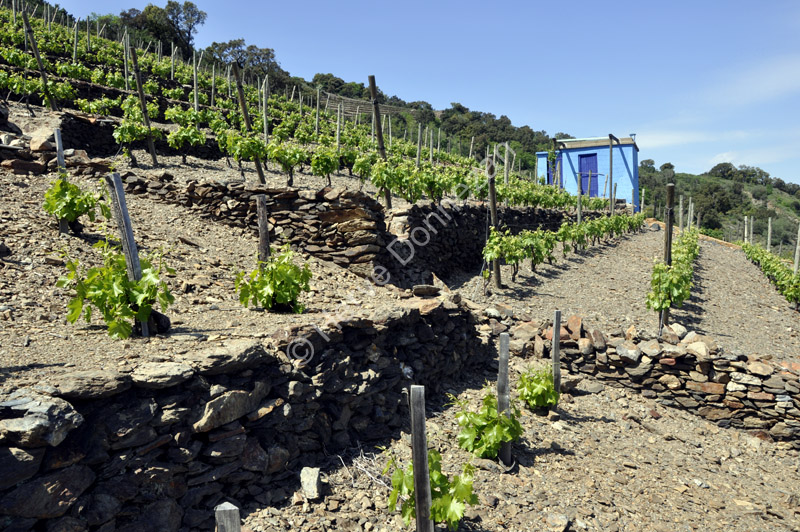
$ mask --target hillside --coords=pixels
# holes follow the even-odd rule
[[[392,532],[405,529],[399,513],[388,510],[393,455],[397,466],[408,467],[410,456],[409,386],[424,385],[428,449],[439,450],[444,474],[462,474],[465,466],[478,502],[466,507],[443,502],[455,513],[464,512],[458,531],[800,530],[800,324],[797,312],[737,246],[700,239],[699,256],[686,273],[692,292],[682,308],[672,309],[671,325],[658,337],[656,314],[645,306],[655,259],[663,255],[664,228],[607,201],[583,199],[582,223],[577,223],[577,197],[529,181],[514,163],[507,184],[498,178],[496,188],[500,227],[491,231],[487,170],[464,150],[435,146],[433,122],[424,140],[400,134],[395,122],[373,133],[368,113],[345,116],[280,91],[264,94],[258,82],[239,87],[225,76],[199,71],[194,105],[194,72],[134,43],[148,97],[142,103],[124,64],[134,56],[116,41],[74,50],[72,32],[31,20],[52,84],[43,86],[31,56],[20,51],[22,23],[0,8],[1,81],[16,100],[0,107],[0,531],[205,532],[215,528],[215,510],[224,501],[239,507],[245,528],[251,530]],[[118,173],[141,258],[164,267],[143,268],[148,281],[169,296],[163,318],[147,322],[156,333],[145,338],[136,332],[136,315],[152,294],[128,288],[125,259],[114,251],[120,232],[115,219],[83,215],[61,233],[56,218],[42,210],[62,180],[110,201],[103,178]],[[477,411],[488,387],[495,388],[503,336],[509,334],[511,397],[519,408],[521,435],[511,446],[515,464],[509,469],[493,458],[478,458],[459,446],[459,409]],[[274,271],[275,261],[257,267],[260,224],[267,231],[274,257],[281,249],[292,249],[283,266],[308,266],[309,288],[296,301],[242,304],[238,272]],[[553,407],[527,408],[516,388],[529,367],[548,367],[555,337],[561,340],[559,403]],[[81,313],[90,307],[87,269],[117,265],[120,273],[99,291],[130,314]],[[699,186],[692,176],[676,176],[683,193],[691,191],[701,207],[701,191],[716,189],[715,205],[735,194],[736,182],[713,175]],[[493,250],[504,261],[498,288],[483,259]],[[302,274],[281,274],[269,288],[274,296]],[[60,129],[66,170],[59,172],[54,129]],[[744,183],[737,199],[752,197],[763,202],[759,189]],[[61,111],[40,104],[37,94],[50,92]],[[788,201],[773,190],[765,197],[776,209]],[[554,310],[563,311],[562,330],[552,327]],[[88,304],[76,312],[74,296],[84,293]],[[263,195],[267,219],[259,223],[258,202]],[[75,265],[76,279],[58,282]],[[714,219],[711,210],[701,210],[701,221]]]
[[[654,209],[658,210],[658,218],[663,219],[663,209],[665,201],[664,188],[667,182],[675,182],[676,203],[680,195],[684,195],[684,210],[688,209],[688,203],[690,196],[696,205],[695,211],[704,233],[731,242],[743,239],[743,216],[755,219],[753,231],[755,241],[765,247],[768,233],[768,218],[772,217],[772,251],[792,260],[800,221],[800,186],[771,177],[760,169],[744,167],[737,169],[728,163],[717,165],[707,173],[698,175],[676,172],[670,163],[666,163],[657,171],[653,161],[645,159],[640,164],[640,186],[647,189],[645,201],[647,214],[654,214]]]

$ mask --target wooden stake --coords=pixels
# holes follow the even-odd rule
[[[87,16],[86,25],[87,39],[87,43],[86,48],[87,52],[91,52],[91,48],[90,33],[91,35],[90,21],[88,17]]]
[[[54,134],[57,152],[57,161],[59,178],[67,181],[68,176],[66,170],[61,133],[60,128],[55,128]],[[59,234],[67,234],[69,231],[69,226],[67,220],[61,217],[58,221]]]
[[[243,89],[242,84],[241,75],[238,64],[235,61],[232,65],[236,83],[237,93],[247,132],[250,132],[252,129]],[[258,155],[254,155],[254,161],[261,184],[266,184],[264,173],[261,164],[260,159]],[[288,186],[292,186],[290,182]]]
[[[42,88],[48,102],[52,111],[57,111],[59,110],[55,100],[51,94],[48,86],[46,72],[35,40],[33,31],[30,25],[27,13],[23,10],[22,15],[26,34],[30,43],[36,59],[42,81]]]
[[[747,230],[748,224],[748,216],[744,214],[744,228],[743,241],[745,244],[748,243],[747,236],[748,238],[748,228]]]
[[[473,154],[474,138],[474,136],[471,136],[470,146],[469,153],[469,158],[472,158]]]
[[[340,147],[340,138],[341,122],[342,106],[341,102],[337,105],[337,109],[336,142],[336,150],[338,154]]]
[[[418,126],[417,144],[416,163],[416,168],[420,167],[421,148],[422,144],[422,125],[421,122]]]
[[[681,233],[682,233],[684,229],[683,208],[683,204],[684,196],[681,194],[679,197],[679,208],[678,212],[679,222],[679,228]]]
[[[425,423],[426,419],[425,404],[425,386],[411,385],[410,390],[410,402],[412,438],[412,458],[414,477],[416,512],[416,532],[434,532],[433,522],[430,518],[431,503],[430,480],[428,465],[428,453]]]
[[[560,394],[561,377],[560,354],[560,341],[561,319],[561,310],[555,310],[554,316],[552,340],[551,355],[552,369],[554,388]]]
[[[770,216],[768,219],[768,230],[767,234],[766,251],[769,253],[771,249],[772,233],[772,219]]]
[[[176,50],[174,42],[171,42],[171,70],[170,79],[174,81],[175,61],[175,54]]]
[[[494,158],[490,159],[487,159],[486,172],[489,184],[489,194],[490,214],[492,226],[497,230],[498,222],[496,201],[495,178],[495,173]],[[498,289],[502,288],[500,265],[499,258],[492,263],[494,281],[495,287]]]
[[[211,85],[210,106],[213,108],[215,104],[215,80],[216,74],[215,72],[216,62],[212,62],[212,78]]]
[[[798,274],[798,269],[800,265],[800,226],[798,226],[798,230],[795,249],[793,269],[793,274],[796,275]]]
[[[664,262],[667,266],[671,266],[672,262],[671,257],[674,216],[673,210],[674,204],[674,193],[675,185],[672,183],[668,183],[666,190],[665,232],[664,251]],[[661,310],[661,312],[658,335],[660,338],[663,326],[668,325],[669,315],[669,308]]]
[[[130,281],[139,281],[142,275],[137,246],[134,238],[132,225],[127,208],[124,190],[121,178],[119,174],[115,172],[110,176],[104,177],[112,205],[113,214],[120,232],[121,238],[121,242],[126,262],[128,277]],[[142,336],[146,337],[150,336],[148,322],[140,322],[142,330]]]
[[[194,105],[194,109],[197,113],[199,110],[198,82],[197,79],[197,66],[196,53],[194,50],[192,54],[193,58],[193,81]]]
[[[124,65],[125,89],[126,91],[130,90],[129,82],[128,59],[129,53],[131,48],[130,45],[130,36],[126,31],[123,38],[124,42],[123,45]]]
[[[609,194],[611,198],[610,209],[611,214],[613,215],[615,206],[614,203],[614,198],[612,190],[613,184],[613,143],[614,135],[609,134],[609,169],[607,178],[609,183]]]
[[[369,75],[369,81],[370,93],[373,105],[373,118],[376,116],[380,117],[380,112],[377,97],[377,90],[374,75]],[[379,127],[377,132],[378,148],[381,156],[384,161],[387,159],[382,132],[381,132]],[[391,209],[392,207],[391,196],[391,192],[388,188],[384,188],[384,193],[386,208]]]
[[[320,97],[320,90],[318,87],[317,92],[316,108],[315,125],[315,134],[318,138],[319,134],[319,129],[320,107],[319,101]]]
[[[215,507],[215,514],[216,528],[217,532],[241,532],[240,512],[239,508],[227,501]]]
[[[499,343],[499,365],[497,383],[498,414],[504,414],[508,417],[511,417],[510,404],[508,367],[509,359],[509,342],[510,338],[508,333],[505,332],[500,334]],[[513,463],[511,456],[511,442],[502,442],[499,452],[500,461],[507,467],[510,467]]]
[[[268,73],[264,79],[264,144],[269,144],[269,75]]]
[[[134,46],[130,51],[134,70],[134,74],[141,107],[143,114],[143,122],[148,131],[147,138],[148,147],[152,160],[153,166],[157,168],[158,164],[155,147],[151,133],[151,129],[150,122],[147,110],[146,100],[141,79],[138,63],[136,50]]]
[[[270,256],[270,247],[268,227],[268,218],[269,214],[267,208],[266,195],[262,194],[258,194],[256,197],[258,220],[259,238],[258,251],[258,263],[267,262]]]

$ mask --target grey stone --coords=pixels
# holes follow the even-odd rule
[[[13,393],[6,402],[0,403],[0,414],[7,418],[0,420],[0,442],[24,447],[57,446],[65,439],[69,431],[77,427],[83,423],[83,418],[73,407],[70,403],[62,399],[45,395],[30,389],[20,389]]]
[[[604,384],[598,381],[585,381],[579,385],[579,389],[588,393],[596,394],[602,392],[605,388]]]
[[[109,521],[115,517],[121,508],[121,503],[117,498],[107,494],[101,493],[95,493],[91,498],[86,511],[83,515],[87,522],[91,526],[95,526],[103,524]]]
[[[58,385],[57,395],[69,399],[76,399],[85,400],[106,398],[123,392],[131,387],[130,377],[115,371],[101,370],[86,370],[73,372],[61,376]]]
[[[631,341],[626,341],[616,346],[617,354],[624,363],[633,365],[638,363],[641,356],[641,350]]]
[[[244,450],[247,437],[243,434],[239,434],[234,436],[218,441],[207,446],[203,452],[204,455],[212,458],[228,458],[241,455]]]
[[[199,420],[193,424],[193,431],[198,432],[206,432],[242,417],[258,407],[261,400],[265,397],[269,390],[268,386],[263,381],[257,381],[252,392],[237,390],[228,392],[208,402],[205,406],[203,414]]]
[[[414,285],[412,291],[413,295],[420,297],[437,296],[440,292],[440,288],[433,285]]]
[[[60,516],[67,512],[80,496],[95,480],[95,475],[89,467],[82,465],[74,465],[51,474],[36,478],[21,485],[0,500],[0,513],[21,517],[41,519],[51,518]]]
[[[660,343],[654,339],[644,342],[640,343],[638,346],[641,351],[646,355],[652,358],[656,358],[661,351]]]
[[[13,447],[0,447],[0,486],[0,490],[4,490],[32,477],[38,471],[44,455],[44,448],[39,448],[28,450],[20,449]]]
[[[301,471],[300,479],[304,496],[310,500],[316,500],[321,498],[321,491],[322,487],[320,475],[320,468],[304,467]]]
[[[687,333],[687,329],[682,325],[679,323],[672,322],[669,326],[674,333],[681,339],[685,337]]]
[[[240,371],[252,367],[263,364],[271,359],[259,342],[245,339],[228,341],[224,346],[216,346],[199,351],[191,355],[186,355],[182,358],[198,372],[204,375],[215,375]]]
[[[650,361],[649,357],[643,357],[641,361],[635,366],[626,366],[624,369],[632,378],[639,379],[648,374],[653,366],[652,362]]]
[[[141,365],[134,370],[131,375],[134,384],[142,388],[157,389],[165,388],[177,385],[191,378],[194,372],[192,368],[188,365],[183,363],[169,362],[155,362]]]

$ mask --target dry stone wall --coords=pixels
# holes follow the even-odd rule
[[[264,341],[236,340],[184,355],[148,361],[129,372],[86,371],[65,375],[31,389],[18,390],[0,409],[0,530],[172,531],[213,529],[213,507],[225,498],[241,506],[254,502],[265,505],[283,502],[297,487],[301,467],[322,464],[325,453],[364,442],[388,439],[408,419],[405,390],[410,383],[424,384],[433,392],[493,356],[477,338],[474,319],[457,297],[404,300],[403,306],[368,320],[348,320],[321,333],[313,328],[285,331]],[[314,355],[304,367],[286,351],[297,338],[304,338],[303,347],[314,346]]]
[[[620,330],[608,335],[596,329],[585,329],[581,318],[572,315],[560,330],[562,366],[575,375],[590,375],[603,381],[634,389],[664,405],[689,410],[721,426],[752,430],[765,439],[792,441],[800,449],[800,386],[798,368],[736,354],[724,352],[711,337],[689,332],[679,324],[665,328],[660,340],[631,328],[624,332]],[[553,335],[552,327],[526,321],[510,329],[512,351],[523,356],[548,357]],[[502,323],[487,317],[491,330],[498,331],[504,327]]]

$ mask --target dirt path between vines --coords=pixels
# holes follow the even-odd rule
[[[552,265],[540,265],[533,274],[528,263],[522,265],[515,281],[511,281],[511,268],[504,266],[501,273],[505,288],[496,291],[491,283],[488,296],[483,296],[483,280],[477,276],[461,276],[451,281],[451,288],[459,288],[465,296],[481,304],[501,302],[511,305],[517,313],[527,314],[536,319],[551,319],[555,309],[562,309],[562,315],[578,314],[603,330],[612,331],[634,325],[639,329],[656,333],[658,314],[646,308],[645,301],[654,259],[662,256],[664,231],[649,231],[624,236],[609,243],[590,247],[576,254],[569,254]],[[800,355],[800,316],[768,281],[759,268],[747,260],[740,249],[701,239],[691,297],[682,308],[672,310],[672,319],[697,332],[714,337],[719,345],[728,352],[786,361],[797,360]]]

